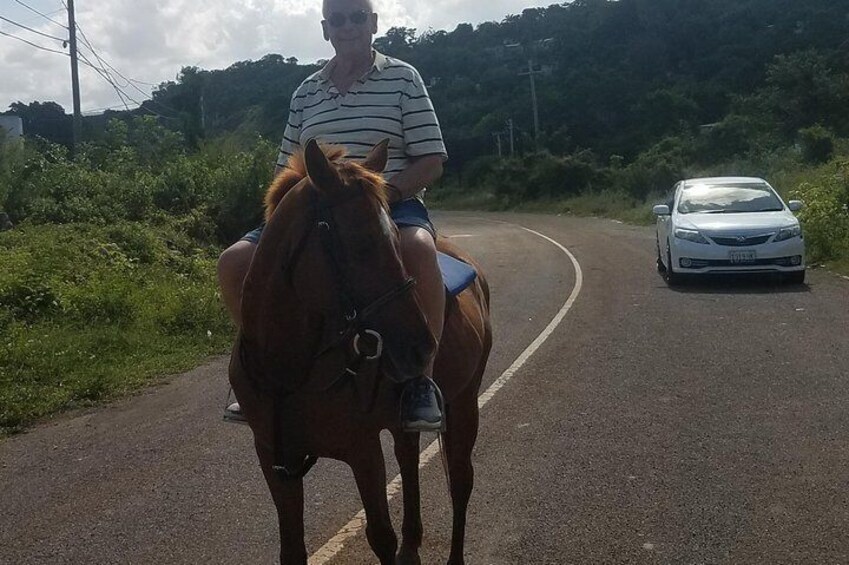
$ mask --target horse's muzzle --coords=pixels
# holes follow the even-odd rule
[[[425,341],[407,341],[395,338],[387,341],[384,356],[388,357],[389,365],[386,369],[389,376],[397,382],[403,382],[423,375],[434,353],[435,345],[433,338]]]

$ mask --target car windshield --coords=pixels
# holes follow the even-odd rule
[[[708,184],[696,184],[688,186],[683,189],[678,208],[678,212],[683,214],[696,213],[742,213],[782,211],[783,206],[780,200],[768,185],[757,183],[741,183],[724,185]]]

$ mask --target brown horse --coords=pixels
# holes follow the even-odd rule
[[[301,156],[294,157],[270,187],[266,199],[266,225],[244,285],[242,303],[243,326],[230,362],[230,381],[254,435],[257,454],[278,513],[282,565],[307,563],[303,521],[304,501],[303,476],[318,457],[328,457],[346,462],[352,469],[367,517],[366,537],[381,563],[420,563],[418,552],[422,539],[419,481],[419,434],[401,432],[399,414],[400,382],[421,374],[436,345],[401,261],[398,232],[388,215],[384,181],[377,172],[384,169],[387,158],[386,141],[374,147],[362,165],[342,160],[342,149],[323,149],[311,141]],[[441,238],[437,248],[476,267],[478,275],[473,285],[447,301],[444,331],[433,374],[444,395],[447,430],[444,436],[453,509],[453,531],[449,564],[462,564],[467,506],[473,486],[471,453],[478,432],[478,392],[491,345],[488,286],[479,267]],[[392,433],[403,482],[404,511],[400,552],[391,523],[385,488],[386,472],[378,433],[385,428]]]

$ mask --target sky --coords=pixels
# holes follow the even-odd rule
[[[126,102],[132,107],[149,97],[156,84],[175,79],[182,66],[196,66],[208,70],[225,68],[238,61],[257,60],[269,53],[297,57],[302,64],[330,58],[333,50],[321,37],[319,0],[83,0],[75,0],[76,18],[80,29],[97,54],[123,76],[118,83],[131,99]],[[67,55],[44,51],[3,34],[11,34],[46,48],[67,53],[61,41],[40,35],[2,20],[11,20],[48,36],[67,37],[67,13],[61,0],[0,0],[0,111],[5,111],[12,102],[55,101],[71,112],[70,60]],[[451,31],[460,23],[478,24],[485,21],[501,21],[507,14],[519,14],[524,8],[548,6],[553,0],[373,0],[380,24],[379,35],[394,26]],[[111,85],[81,61],[80,71],[82,113],[97,113],[106,108],[123,109],[121,100]],[[92,53],[84,44],[80,52],[97,65]],[[32,10],[51,18],[52,22]]]

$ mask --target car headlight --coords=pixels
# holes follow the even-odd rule
[[[702,244],[709,244],[709,241],[697,231],[680,228],[676,228],[674,231],[675,238],[683,239],[692,242]]]
[[[777,242],[801,236],[801,228],[798,224],[780,229],[774,240]]]

